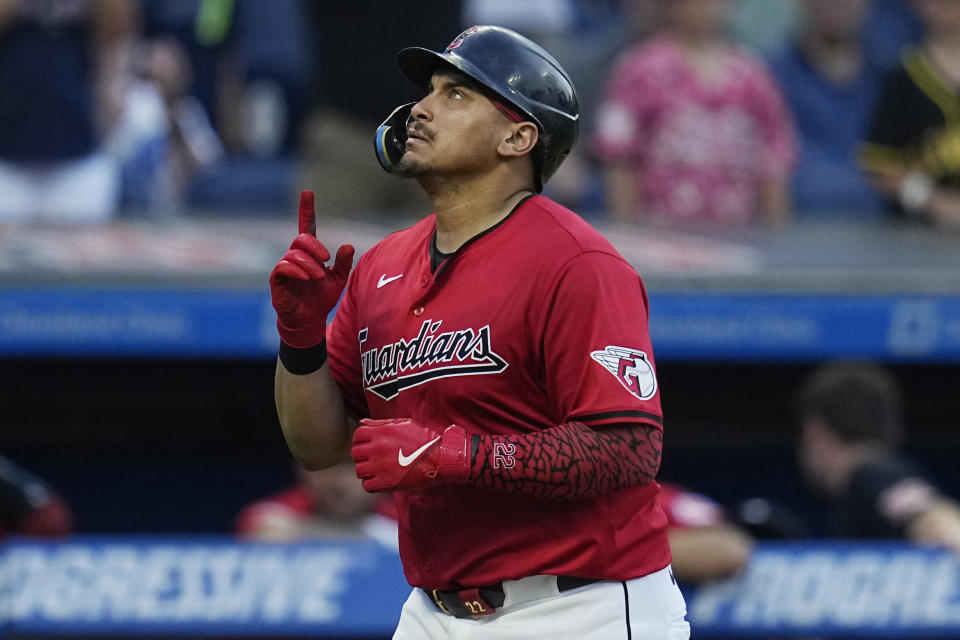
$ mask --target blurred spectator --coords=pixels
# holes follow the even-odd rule
[[[396,51],[414,42],[422,42],[435,48],[443,48],[447,43],[437,41],[438,34],[462,31],[462,3],[458,0],[329,0],[307,3],[315,48],[316,72],[311,112],[304,131],[301,184],[317,193],[316,206],[318,212],[345,216],[405,211],[419,215],[431,205],[414,180],[399,180],[383,171],[374,158],[373,137],[377,127],[398,105],[422,98],[422,91],[397,71]]]
[[[275,156],[292,150],[305,107],[312,65],[312,58],[306,9],[303,0],[273,0],[269,2],[254,0],[143,0],[145,16],[145,33],[148,38],[174,39],[182,46],[194,77],[186,89],[198,99],[213,119],[217,130],[233,155]]]
[[[72,517],[68,507],[41,479],[23,469],[7,458],[0,456],[0,540],[9,535],[48,536],[66,536],[72,532]]]
[[[314,63],[306,0],[237,0],[235,26],[241,79],[240,112],[237,118],[237,135],[245,152],[256,157],[271,157],[295,151],[299,132],[308,106],[308,98]]]
[[[960,227],[960,3],[955,0],[914,0],[914,5],[925,27],[925,37],[921,46],[904,53],[900,64],[891,70],[887,77],[871,128],[861,149],[860,163],[872,176],[878,189],[889,199],[895,213],[945,226]]]
[[[578,8],[575,0],[527,0],[521,4],[513,0],[465,0],[463,12],[465,22],[471,24],[494,24],[532,35],[563,33],[573,31],[577,18]]]
[[[347,460],[339,465],[316,471],[306,471],[299,464],[295,465],[297,484],[281,493],[255,502],[245,507],[237,517],[236,532],[243,538],[251,540],[286,542],[319,538],[338,538],[349,537],[374,539],[391,548],[397,548],[397,526],[395,506],[389,495],[367,493],[355,473],[352,460]]]
[[[864,33],[865,44],[870,58],[883,68],[887,68],[897,63],[901,54],[906,47],[919,43],[923,37],[923,27],[914,8],[913,0],[871,0]]]
[[[157,210],[175,210],[182,208],[189,184],[196,172],[222,159],[224,155],[223,146],[201,102],[190,93],[192,70],[185,51],[178,41],[168,37],[142,43],[134,61],[136,66],[120,120],[108,139],[108,147],[121,163],[124,206]]]
[[[227,153],[222,160],[205,165],[189,180],[185,203],[193,210],[268,211],[285,204],[293,194],[296,176],[296,149],[305,114],[314,60],[305,0],[143,0],[146,38],[167,43],[175,40],[186,54],[193,81],[189,86],[189,101],[202,105]],[[188,111],[195,115],[201,112],[193,106]],[[193,124],[201,124],[197,118],[190,119]]]
[[[806,538],[811,535],[809,526],[804,517],[793,507],[772,498],[761,496],[754,496],[745,499],[736,505],[735,512],[735,521],[742,527],[754,538],[760,540],[776,540]]]
[[[731,36],[734,40],[761,56],[766,56],[780,49],[796,35],[796,30],[802,10],[801,6],[802,0],[736,0],[729,25]]]
[[[621,0],[622,21],[621,28],[627,33],[626,45],[629,46],[640,42],[660,28],[661,11],[659,9],[660,0]]]
[[[800,466],[810,484],[828,497],[834,505],[833,534],[840,537],[861,538],[904,538],[915,542],[945,547],[960,554],[960,509],[955,501],[942,494],[916,466],[898,453],[903,434],[901,389],[891,374],[880,367],[868,364],[839,362],[823,366],[809,376],[796,394],[796,411],[801,430],[799,454]]]
[[[794,208],[798,214],[837,214],[876,217],[883,215],[883,201],[866,179],[855,160],[856,147],[865,134],[882,84],[883,68],[870,58],[862,37],[865,17],[870,4],[869,0],[805,0],[802,28],[796,40],[772,60],[771,68],[781,85],[795,121],[800,143],[798,163],[791,183]]]
[[[671,483],[662,483],[658,499],[668,519],[668,534],[672,556],[672,568],[678,581],[696,583],[730,576],[741,570],[748,562],[754,541],[748,532],[728,519],[724,509],[714,501],[706,496]]]
[[[138,24],[138,4],[127,0],[0,0],[0,128],[0,221],[48,221],[81,223],[100,222],[111,218],[118,206],[118,172],[114,162],[100,150],[103,136],[114,123],[122,105],[125,50],[132,45]]]
[[[787,183],[795,152],[790,119],[777,88],[762,61],[723,38],[731,6],[730,0],[656,0],[658,30],[648,39],[623,54],[608,76],[606,99],[600,107],[594,145],[596,153],[605,164],[608,210],[621,220],[639,221],[716,223],[734,225],[756,221],[779,222],[791,215]]]
[[[200,0],[141,0],[144,16],[144,37],[149,40],[173,38],[183,47],[191,70],[190,92],[200,101],[206,111],[217,123],[216,128],[220,129],[219,121],[222,115],[219,96],[224,77],[236,75],[238,66],[233,48],[234,2],[223,2]],[[239,82],[231,79],[231,83]]]

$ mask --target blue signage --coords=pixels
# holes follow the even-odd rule
[[[97,635],[314,635],[391,636],[410,587],[405,583],[397,552],[374,542],[349,541],[302,544],[242,544],[224,540],[131,538],[113,539],[82,538],[61,543],[17,542],[7,545],[0,558],[0,636],[5,628],[18,634]]]
[[[375,542],[342,540],[281,544],[241,543],[226,538],[116,537],[81,536],[61,542],[14,541],[0,547],[0,634],[87,635],[105,636],[142,635],[391,637],[409,590],[396,551]],[[694,638],[738,638],[765,637],[960,638],[960,560],[949,552],[897,543],[841,543],[808,540],[785,543],[759,542],[746,569],[734,579],[683,588]]]
[[[782,294],[718,294],[655,292],[650,294],[650,329],[657,358],[677,360],[718,360],[773,361],[857,357],[891,360],[960,361],[960,297],[940,296]]]
[[[651,291],[650,331],[658,361],[795,361],[845,357],[862,357],[893,361],[960,362],[960,296],[944,296],[709,293]],[[240,357],[245,358],[275,357],[278,339],[268,290],[262,289],[72,288],[0,289],[0,356]]]
[[[274,357],[279,341],[276,332],[276,320],[267,289],[212,289],[118,288],[100,289],[80,288],[0,289],[0,356],[123,356],[146,357]]]
[[[960,638],[960,559],[945,551],[894,544],[829,544],[800,541],[788,544],[764,543],[758,546],[745,571],[737,578],[687,590],[688,617],[693,628],[712,637],[865,637],[906,639],[911,638]]]

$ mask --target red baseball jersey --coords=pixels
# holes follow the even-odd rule
[[[472,433],[497,435],[530,433],[575,420],[597,429],[616,424],[646,424],[662,429],[660,399],[648,329],[647,297],[639,275],[606,240],[577,215],[540,195],[524,200],[504,221],[469,241],[432,273],[429,251],[435,232],[434,215],[387,237],[360,258],[327,335],[330,365],[351,416],[379,418],[408,417],[437,431],[454,422]],[[468,485],[444,485],[421,491],[396,492],[401,556],[408,583],[428,589],[484,585],[535,574],[572,575],[620,580],[642,576],[665,567],[670,562],[665,516],[656,499],[656,482],[597,496],[555,501]]]

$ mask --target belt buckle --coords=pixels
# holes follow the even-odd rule
[[[435,604],[445,613],[449,615],[454,615],[443,603],[440,597],[437,589],[430,589],[429,593]]]

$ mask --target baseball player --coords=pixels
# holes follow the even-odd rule
[[[388,171],[416,179],[432,201],[434,213],[407,229],[391,234],[361,257],[352,275],[353,247],[341,246],[335,260],[315,236],[312,193],[300,197],[300,232],[270,277],[281,342],[275,390],[279,419],[290,449],[308,469],[331,465],[350,455],[368,492],[392,492],[398,509],[400,551],[406,579],[414,587],[401,613],[396,640],[571,638],[586,640],[689,638],[684,601],[671,573],[665,516],[655,499],[663,433],[658,383],[648,331],[647,298],[640,277],[606,240],[572,212],[538,194],[577,140],[580,114],[574,86],[556,60],[535,43],[507,29],[485,25],[465,30],[441,52],[409,47],[397,54],[401,71],[426,92],[421,101],[398,108],[376,132],[377,157]],[[346,288],[331,327],[325,320]]]

